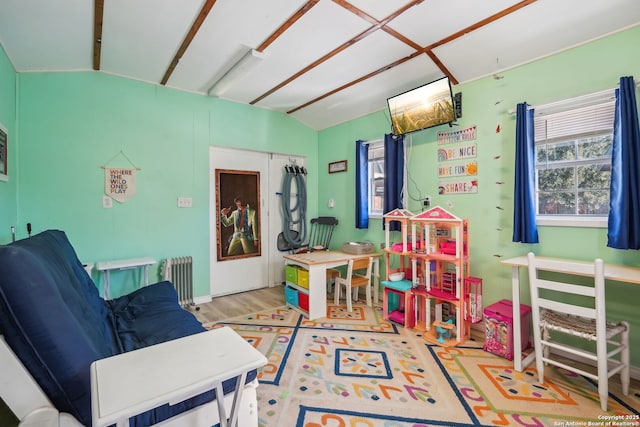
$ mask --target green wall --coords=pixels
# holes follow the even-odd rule
[[[9,227],[16,224],[20,237],[26,236],[25,223],[33,223],[34,233],[51,227],[66,230],[81,259],[88,261],[146,255],[159,259],[191,253],[195,259],[195,296],[209,295],[209,146],[214,145],[307,156],[309,169],[309,213],[339,217],[340,225],[333,244],[337,247],[346,240],[370,240],[378,244],[384,241],[380,220],[371,220],[369,230],[354,229],[355,139],[377,139],[391,130],[387,111],[381,111],[316,133],[286,115],[95,72],[16,74],[4,51],[0,50],[0,121],[10,130],[10,182],[0,184],[0,243],[10,241]],[[636,251],[620,251],[606,248],[606,229],[540,227],[540,245],[511,243],[513,207],[514,117],[507,112],[524,100],[534,106],[615,86],[620,76],[633,75],[640,81],[640,57],[634,54],[640,35],[639,26],[580,47],[504,72],[500,81],[489,77],[454,87],[454,91],[463,93],[463,116],[457,128],[477,125],[479,194],[438,196],[437,191],[437,132],[447,130],[447,126],[416,133],[410,137],[410,211],[419,212],[422,198],[431,195],[432,205],[440,205],[470,220],[471,274],[483,278],[485,305],[510,296],[510,269],[499,264],[499,260],[532,251],[544,255],[589,259],[601,256],[605,261],[639,266],[640,254]],[[138,195],[128,202],[109,209],[102,209],[103,165],[122,151],[140,170],[138,177]],[[608,309],[612,318],[631,320],[633,332],[640,329],[635,302],[640,300],[640,286],[609,282],[607,287]],[[347,159],[350,165],[346,173],[327,174],[327,162]],[[177,209],[177,196],[193,196],[193,209]],[[130,166],[121,155],[108,166]],[[632,332],[632,347],[640,348],[640,334]],[[633,364],[640,367],[640,355],[633,353]],[[335,199],[335,208],[327,208],[328,199]],[[524,301],[529,300],[523,285]]]
[[[9,142],[9,162],[8,166],[9,178],[8,182],[0,181],[0,242],[7,242],[11,241],[11,234],[10,227],[16,224],[17,209],[16,176],[14,173],[16,164],[16,132],[15,134],[16,112],[15,106],[16,98],[16,73],[3,48],[0,45],[0,121],[7,130]]]
[[[454,87],[454,92],[462,92],[463,116],[458,122],[459,130],[476,124],[478,132],[477,141],[479,190],[477,194],[439,196],[437,190],[437,132],[449,130],[446,125],[410,135],[409,193],[412,198],[407,208],[416,214],[422,210],[421,198],[431,196],[432,206],[438,205],[469,221],[471,274],[483,278],[484,304],[488,305],[502,298],[511,298],[511,268],[499,264],[499,260],[532,252],[542,255],[582,259],[602,258],[607,262],[640,266],[639,251],[624,251],[607,248],[606,228],[539,227],[540,244],[528,245],[512,242],[515,117],[508,112],[515,109],[517,103],[525,101],[534,106],[609,88],[614,88],[621,76],[633,75],[640,82],[640,57],[635,53],[640,35],[640,26],[588,44],[502,73],[502,80],[489,77]],[[390,131],[388,112],[381,111],[319,132],[321,170],[327,162],[347,159],[350,166],[348,172],[329,175],[319,188],[319,208],[321,214],[333,214],[340,219],[340,232],[335,244],[350,240],[370,240],[378,244],[385,241],[380,220],[370,220],[369,230],[354,230],[355,189],[355,140],[377,139]],[[607,282],[608,313],[611,318],[631,320],[632,326],[632,348],[640,348],[640,317],[637,313],[637,303],[640,299],[640,286]],[[528,287],[523,284],[521,292],[525,303],[529,301]],[[335,209],[327,208],[326,201],[330,198],[335,199]],[[640,354],[632,354],[635,367],[640,365]],[[523,283],[527,284],[526,271],[522,275]]]
[[[65,230],[83,262],[145,256],[160,260],[168,257],[190,255],[194,257],[195,296],[209,295],[209,179],[209,146],[214,145],[278,153],[290,153],[309,157],[310,170],[309,188],[312,195],[317,191],[317,133],[284,114],[95,72],[74,73],[27,73],[18,75],[19,160],[20,178],[18,185],[18,227],[24,237],[26,223],[32,222],[34,233],[51,228]],[[114,201],[111,209],[101,208],[104,189],[104,172],[101,167],[107,164],[113,167],[139,167],[137,196],[122,204]],[[177,196],[193,197],[193,209],[177,208]],[[309,207],[310,213],[318,209],[314,198]],[[114,288],[114,296],[127,290]],[[100,286],[101,277],[94,273],[94,277]],[[114,283],[131,281],[115,278]]]

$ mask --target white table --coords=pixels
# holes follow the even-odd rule
[[[237,422],[237,412],[247,373],[266,364],[268,359],[229,327],[223,327],[95,361],[91,366],[92,415],[94,427],[108,426],[117,423],[117,427],[128,426],[128,418],[167,403],[175,404],[215,388],[221,427],[235,426]],[[222,389],[222,382],[237,377],[231,414],[227,418]]]
[[[104,281],[104,299],[110,299],[110,270],[122,270],[142,267],[144,271],[144,286],[149,285],[148,272],[148,267],[156,263],[155,259],[147,257],[143,257],[139,258],[133,258],[98,262],[95,268],[103,273]]]
[[[523,359],[521,349],[521,335],[517,332],[521,330],[520,308],[520,267],[528,268],[528,260],[526,255],[500,261],[501,264],[512,266],[512,290],[513,312],[513,338],[514,356],[513,361],[515,370],[521,371],[532,363],[535,358],[535,353],[532,352]],[[640,268],[622,265],[611,264],[605,263],[604,268],[605,279],[635,284],[640,284]],[[566,267],[572,264],[587,265],[592,265],[593,261],[584,261],[558,258],[542,257],[536,257],[540,259],[557,261],[557,268],[547,270],[562,273],[576,274],[572,271],[567,271]]]
[[[373,257],[373,299],[377,304],[379,297],[379,259],[381,255],[377,253],[361,254],[351,254],[339,251],[315,251],[305,253],[284,255],[286,264],[291,264],[300,266],[309,271],[309,286],[308,290],[309,302],[308,319],[313,320],[319,318],[326,317],[327,313],[327,302],[326,269],[348,264],[349,260]]]

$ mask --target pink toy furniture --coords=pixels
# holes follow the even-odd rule
[[[484,310],[485,324],[485,341],[484,350],[493,354],[504,357],[509,360],[513,360],[514,353],[513,338],[513,320],[512,301],[504,299],[488,306]],[[521,304],[520,307],[521,331],[520,329],[522,348],[518,350],[520,351],[530,347],[529,331],[531,322],[531,307]]]
[[[412,289],[412,282],[409,280],[402,280],[398,281],[381,281],[384,288],[383,297],[383,319],[388,319],[401,324],[406,328],[412,328],[414,325],[415,314]],[[398,298],[398,307],[394,310],[389,311],[389,294],[395,294]]]

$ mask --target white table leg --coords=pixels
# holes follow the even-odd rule
[[[326,273],[326,266],[323,264],[309,265],[309,311],[308,316],[311,321],[318,318],[323,318],[327,316],[327,302]]]
[[[535,357],[535,352],[532,352],[523,359],[522,354],[521,320],[520,315],[520,283],[519,279],[520,273],[518,266],[512,266],[512,298],[513,304],[512,308],[513,334],[513,357],[514,369],[519,372],[521,372],[532,363]]]
[[[224,401],[223,387],[223,383],[219,382],[216,386],[216,397],[220,422],[220,427],[236,427],[238,423],[238,412],[246,378],[247,372],[243,372],[240,376],[236,377],[236,387],[234,391],[231,412],[230,416],[227,417]]]

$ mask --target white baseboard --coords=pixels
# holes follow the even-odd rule
[[[211,295],[205,295],[207,296],[195,297],[194,298],[194,302],[196,305],[201,304],[207,303],[211,302],[213,298],[212,297]]]

